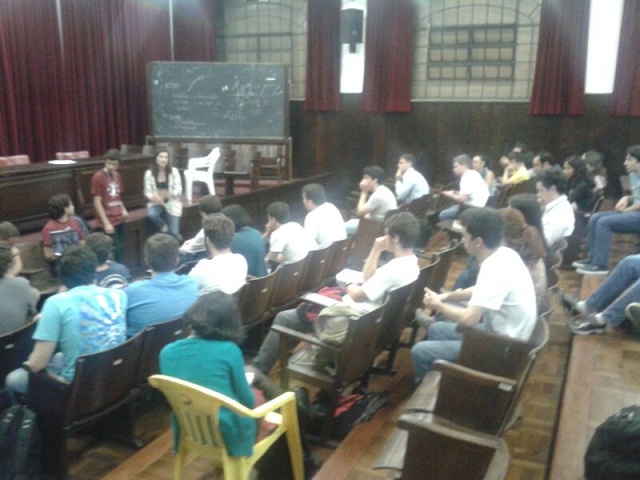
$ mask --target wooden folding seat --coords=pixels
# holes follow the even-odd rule
[[[365,261],[369,254],[376,238],[382,236],[384,233],[383,223],[378,221],[372,220],[368,218],[360,218],[356,232],[352,238],[352,245],[347,264],[351,268],[361,271]]]
[[[451,240],[449,244],[443,249],[437,252],[439,259],[435,268],[430,275],[429,281],[426,286],[431,290],[438,293],[442,290],[446,281],[455,252],[458,247],[458,242],[455,240]],[[433,264],[433,256],[430,254],[425,254],[420,257],[431,259]]]
[[[34,343],[32,339],[33,332],[35,331],[36,321],[31,321],[20,328],[14,331],[0,336],[0,391],[4,386],[5,378],[7,374],[21,366],[24,361],[26,361],[32,351]]]
[[[345,268],[351,250],[352,238],[345,238],[345,239],[333,242],[329,259],[324,274],[325,277],[323,283],[327,283],[327,281],[334,280],[336,274]]]
[[[164,346],[177,340],[186,337],[189,329],[184,327],[184,319],[181,317],[169,321],[148,326],[141,332],[140,359],[136,375],[136,384],[140,386],[146,386],[148,377],[160,372],[159,367],[159,356],[160,352]]]
[[[309,252],[307,259],[307,264],[303,276],[299,290],[302,292],[306,292],[317,288],[322,284],[332,251],[332,245],[318,250]]]
[[[367,382],[367,376],[374,360],[383,306],[359,317],[354,317],[350,320],[345,340],[341,347],[336,347],[325,343],[314,336],[306,334],[278,325],[273,325],[270,329],[280,335],[279,359],[281,367],[280,373],[281,385],[283,389],[288,390],[290,379],[295,379],[325,390],[329,391],[328,414],[325,418],[323,426],[322,440],[326,442],[330,438],[333,426],[334,412],[341,393],[345,388],[357,381]],[[317,369],[314,361],[317,350],[321,350],[335,359],[335,373],[331,373]],[[307,343],[306,346],[299,350],[290,358],[288,345],[291,339]]]
[[[127,441],[137,449],[143,445],[133,437],[133,419],[130,407],[132,402],[140,393],[136,383],[136,375],[140,357],[141,335],[137,335],[121,345],[99,352],[78,357],[73,381],[69,384],[50,375],[45,371],[29,374],[27,405],[36,412],[39,425],[43,435],[43,468],[44,474],[52,478],[65,480],[68,476],[66,443],[69,434],[93,425],[101,432]]]
[[[280,265],[275,272],[277,276],[273,295],[271,299],[270,311],[274,314],[291,306],[296,303],[301,292],[301,287],[305,271],[310,257],[306,256],[305,258],[291,263]]]
[[[249,279],[245,285],[241,290],[238,302],[241,317],[245,331],[260,324],[266,320],[271,301],[275,289],[278,270],[266,276]]]

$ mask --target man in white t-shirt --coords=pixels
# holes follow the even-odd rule
[[[575,217],[573,209],[567,198],[566,194],[568,187],[566,179],[562,172],[551,169],[541,173],[536,179],[536,186],[538,201],[543,207],[542,221],[543,233],[548,247],[551,248],[559,240],[572,234],[574,227]]]
[[[183,263],[189,261],[198,260],[208,257],[208,252],[205,243],[205,234],[203,228],[193,238],[184,242],[180,249],[180,262]],[[212,214],[220,213],[222,209],[222,205],[220,199],[214,195],[207,195],[200,198],[198,208],[200,216],[203,219]]]
[[[477,207],[484,207],[490,194],[489,190],[484,180],[480,174],[472,168],[472,159],[466,154],[456,156],[453,160],[453,171],[456,176],[460,178],[460,191],[455,191],[451,190],[442,192],[442,195],[451,199],[457,203]],[[455,205],[440,212],[439,217],[440,221],[455,219],[459,211],[459,205]]]
[[[411,352],[415,378],[418,383],[430,369],[433,362],[438,359],[457,361],[463,337],[457,330],[458,324],[465,326],[478,326],[503,335],[527,341],[530,337],[536,322],[536,297],[530,273],[518,254],[509,248],[501,246],[504,229],[504,223],[498,211],[490,208],[473,208],[465,211],[460,218],[463,229],[463,240],[466,250],[480,262],[480,269],[475,287],[439,294],[425,288],[424,306],[440,313],[450,321],[437,321],[429,326],[427,340],[415,344]],[[468,302],[465,307],[447,302]]]
[[[385,235],[376,239],[363,268],[364,283],[348,285],[342,302],[364,313],[370,311],[383,303],[388,292],[393,289],[415,281],[419,274],[418,260],[414,253],[413,248],[420,232],[420,225],[414,215],[408,212],[401,212],[392,216],[385,221]],[[279,334],[270,331],[252,363],[257,369],[266,374],[270,372],[277,359],[279,344]],[[313,332],[313,323],[300,315],[297,309],[292,309],[281,312],[275,317],[274,324],[284,326],[300,332],[309,333]],[[393,252],[394,258],[382,267],[377,268],[380,255],[384,251]],[[294,348],[295,341],[289,347]]]
[[[304,222],[304,228],[316,242],[318,249],[328,248],[334,241],[346,239],[346,229],[342,216],[337,208],[332,204],[326,201],[326,196],[324,188],[320,184],[313,183],[304,186],[302,190],[302,202],[308,212]]]
[[[235,227],[231,219],[221,214],[212,214],[203,219],[203,226],[205,237],[205,244],[212,257],[207,259],[200,260],[190,272],[189,276],[195,279],[201,296],[214,291],[221,291],[228,294],[232,294],[239,290],[246,282],[248,267],[245,257],[239,254],[232,253],[230,248],[235,232]]]
[[[290,217],[290,210],[288,205],[283,202],[274,202],[268,206],[267,210],[268,220],[265,231],[264,236],[269,239],[269,253],[267,254],[266,261],[271,264],[283,264],[295,262],[306,257],[309,252],[317,249],[317,245],[315,241],[307,231],[298,223],[289,221]]]
[[[405,153],[399,157],[395,179],[396,179],[395,188],[396,196],[399,203],[409,203],[425,195],[429,194],[430,190],[428,183],[424,176],[414,168],[415,158],[412,154]]]
[[[384,220],[386,213],[390,210],[397,209],[397,202],[395,196],[391,190],[384,185],[385,173],[381,167],[377,166],[369,166],[364,168],[362,180],[359,185],[360,191],[360,195],[356,211],[358,218],[347,221],[346,224],[347,234],[352,235],[356,232],[359,222],[359,218],[365,217],[380,222]]]

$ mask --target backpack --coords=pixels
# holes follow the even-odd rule
[[[39,478],[41,471],[42,442],[40,434],[36,424],[36,416],[34,412],[24,405],[17,405],[4,410],[0,416],[0,470],[3,480],[15,480]]]
[[[341,347],[345,342],[350,320],[354,317],[359,317],[361,313],[352,308],[341,304],[336,306],[326,307],[321,310],[314,323],[315,334],[318,339],[329,345],[336,347]],[[333,376],[336,370],[336,359],[335,354],[324,349],[317,348],[315,356],[315,362],[314,369]]]
[[[628,480],[640,478],[640,404],[623,408],[619,413],[609,417],[602,424],[598,426],[589,444],[584,458],[585,466],[585,479],[590,480]]]

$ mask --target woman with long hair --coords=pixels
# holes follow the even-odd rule
[[[568,181],[568,191],[567,198],[573,207],[574,211],[591,212],[595,201],[594,193],[594,184],[587,169],[585,161],[581,158],[577,156],[572,156],[565,160],[563,168],[563,172]]]
[[[144,176],[144,195],[148,199],[147,210],[148,219],[155,225],[159,232],[168,233],[180,241],[182,241],[180,234],[180,218],[182,214],[182,183],[178,169],[172,166],[169,151],[161,147],[156,152],[154,159]]]

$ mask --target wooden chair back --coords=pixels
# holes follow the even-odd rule
[[[207,457],[223,469],[223,479],[228,480],[248,480],[251,475],[252,467],[283,434],[286,438],[295,480],[300,480],[304,478],[301,443],[294,392],[286,392],[252,411],[238,402],[222,394],[195,384],[175,378],[162,375],[155,375],[149,378],[149,383],[163,393],[171,406],[178,424],[179,444],[174,467],[174,478],[182,478],[186,454],[190,452]],[[243,457],[229,456],[220,427],[220,411],[221,407],[240,416],[258,420],[269,416],[269,421],[276,425],[276,429],[267,436],[253,445],[253,455]]]
[[[391,348],[398,340],[402,332],[407,325],[404,321],[403,313],[407,303],[408,298],[414,287],[415,282],[411,282],[403,286],[397,288],[388,293],[386,302],[383,310],[381,323],[376,350],[378,353]]]
[[[305,270],[308,263],[309,256],[300,260],[279,266],[275,273],[277,274],[275,289],[271,301],[271,309],[275,309],[279,310],[284,308],[297,299],[301,291],[301,286]]]
[[[413,284],[413,288],[408,297],[403,313],[404,324],[409,326],[414,318],[416,309],[422,307],[424,294],[424,289],[430,284],[432,276],[438,267],[440,260],[440,255],[436,253],[431,256],[431,261],[428,265],[421,266],[419,276]]]
[[[345,239],[333,242],[331,246],[331,251],[324,275],[327,278],[333,277],[339,272],[345,268],[351,249],[351,238],[345,238]]]
[[[261,322],[270,306],[272,297],[275,289],[278,271],[266,276],[249,279],[243,288],[238,303],[243,325],[248,328]]]
[[[319,286],[322,282],[326,275],[325,274],[330,258],[332,251],[332,244],[330,246],[317,250],[309,252],[307,259],[307,264],[301,281],[300,290],[302,293],[313,289]]]
[[[435,292],[440,292],[446,281],[458,243],[456,240],[452,240],[446,248],[438,252],[439,260],[436,265],[430,276],[429,282],[426,287]]]
[[[383,223],[366,218],[360,218],[356,232],[352,238],[352,245],[348,260],[349,267],[358,270],[362,270],[365,261],[370,252],[376,238],[382,235],[384,231]]]
[[[160,352],[164,346],[177,340],[186,337],[189,329],[184,326],[184,319],[181,317],[169,321],[148,326],[142,332],[142,337],[140,349],[140,359],[136,376],[138,385],[145,385],[149,376],[159,373],[159,356]]]
[[[0,390],[4,387],[5,378],[7,374],[21,366],[23,362],[27,359],[33,348],[34,343],[32,336],[36,326],[36,322],[32,321],[12,332],[0,336]]]

